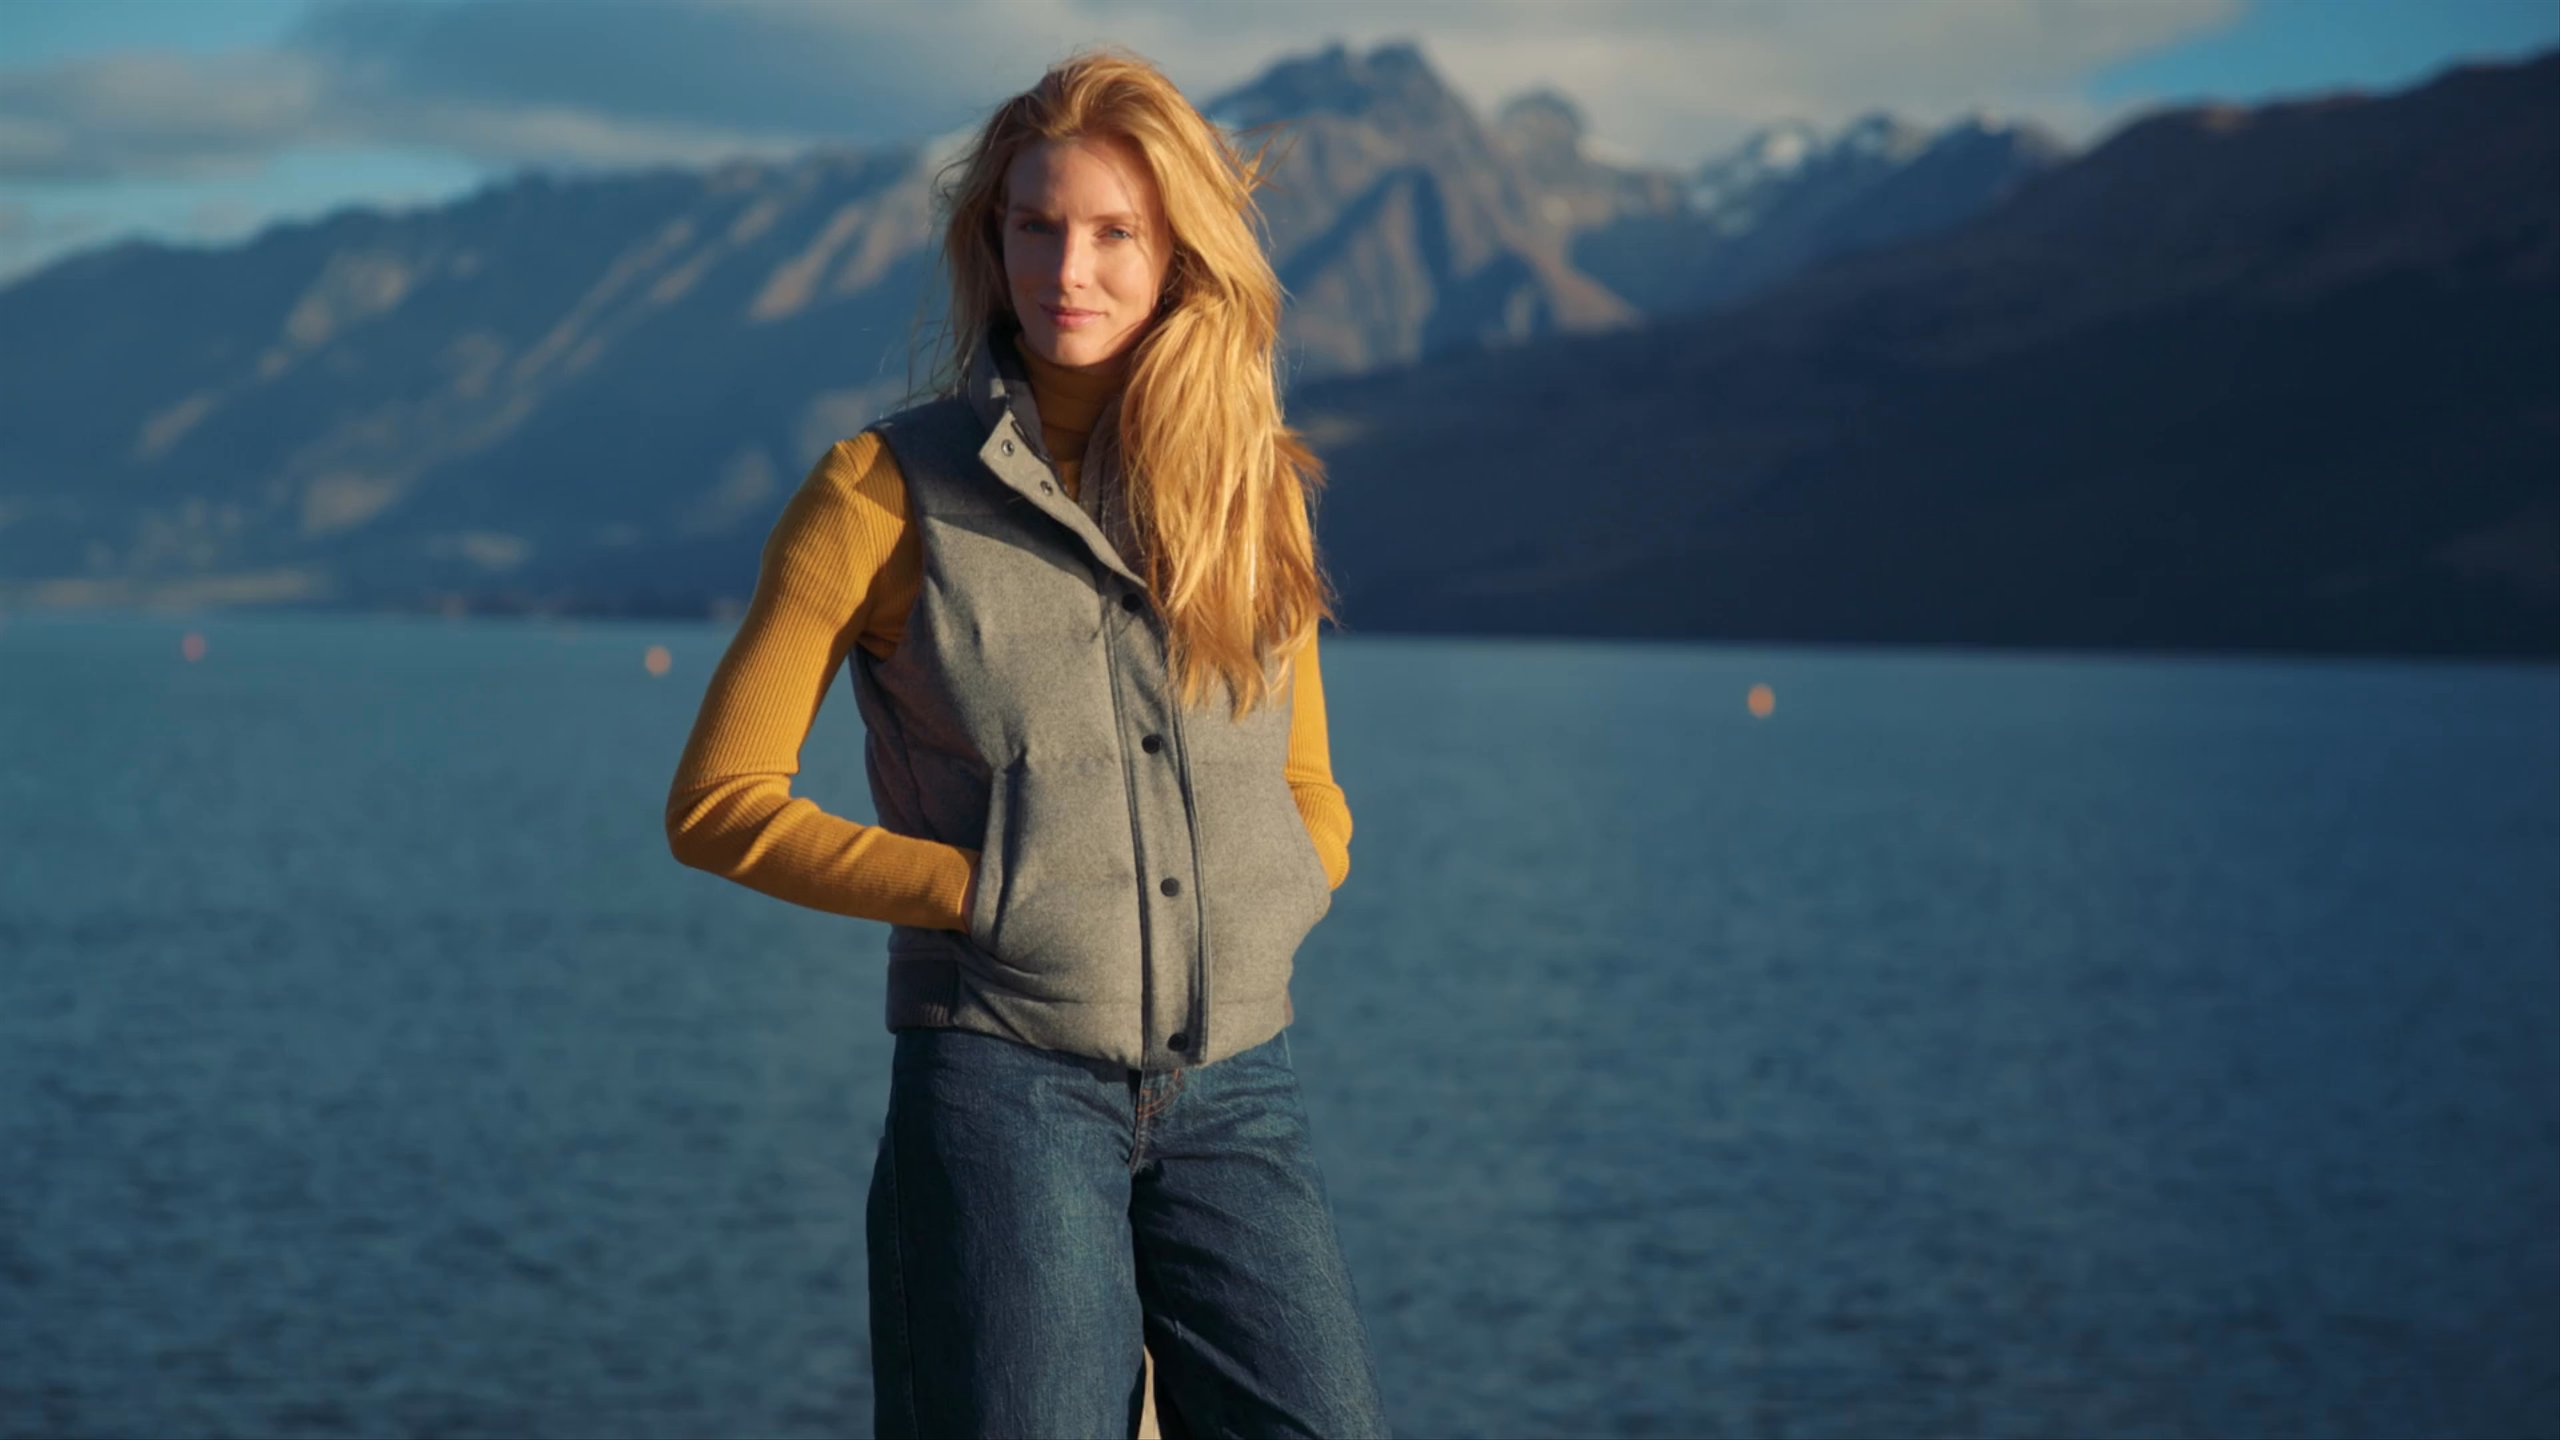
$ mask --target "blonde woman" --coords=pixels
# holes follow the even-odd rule
[[[1163,1435],[1386,1435],[1370,1349],[1309,1135],[1289,1048],[1293,956],[1348,871],[1349,810],[1330,773],[1315,631],[1332,612],[1309,521],[1322,466],[1284,423],[1272,373],[1282,293],[1254,226],[1263,156],[1246,157],[1145,60],[1099,49],[1076,54],[993,112],[942,186],[950,345],[932,396],[833,446],[790,500],[766,545],[754,600],[710,683],[667,802],[669,841],[680,860],[798,904],[885,921],[894,1072],[866,1210],[876,1422],[879,1435],[1132,1435],[1152,1355]],[[789,793],[801,744],[838,667],[849,660],[878,824],[853,823]]]

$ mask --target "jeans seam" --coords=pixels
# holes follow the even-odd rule
[[[1145,1156],[1145,1144],[1151,1112],[1147,1105],[1147,1098],[1142,1075],[1135,1094],[1134,1121],[1130,1162],[1130,1170],[1133,1175],[1143,1165]]]
[[[1162,1114],[1181,1092],[1185,1084],[1184,1071],[1177,1069],[1171,1072],[1171,1084],[1155,1088],[1152,1100],[1143,1086],[1139,1098],[1140,1114],[1150,1117]]]
[[[1150,1121],[1160,1116],[1181,1092],[1186,1083],[1183,1070],[1178,1068],[1170,1072],[1172,1082],[1169,1086],[1157,1088],[1150,1094],[1143,1072],[1137,1082],[1134,1110],[1135,1121],[1130,1162],[1131,1173],[1135,1174],[1145,1163],[1145,1144],[1150,1128]]]
[[[901,1379],[905,1392],[906,1420],[911,1427],[921,1427],[921,1413],[917,1396],[915,1345],[917,1337],[910,1295],[909,1277],[905,1267],[903,1225],[904,1207],[901,1192],[900,1168],[897,1163],[895,1129],[893,1124],[887,1132],[889,1146],[892,1267],[902,1325],[906,1333],[901,1338]]]
[[[1163,1410],[1173,1387],[1166,1383],[1166,1366],[1162,1357],[1158,1357],[1155,1366],[1155,1388],[1159,1414],[1159,1432],[1165,1428]],[[1176,1411],[1175,1424],[1186,1435],[1198,1436],[1212,1433],[1212,1429],[1199,1423],[1200,1418]],[[1185,1336],[1185,1329],[1177,1317],[1168,1310],[1157,1317],[1174,1338],[1177,1351]],[[1149,1279],[1155,1281],[1154,1288],[1160,1296],[1165,1294],[1155,1266],[1141,1250],[1139,1257]]]

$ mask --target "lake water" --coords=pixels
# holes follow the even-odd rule
[[[1400,1435],[2474,1435],[2560,1432],[2560,673],[2543,667],[1524,644],[1339,636],[1326,643],[1337,771],[1356,815],[1352,876],[1300,956],[1292,1047]],[[0,1434],[868,1435],[862,1206],[888,1079],[880,927],[789,906],[676,864],[664,850],[660,801],[726,627],[275,618],[68,620],[0,619]],[[856,710],[840,677],[805,755],[799,793],[866,819]]]

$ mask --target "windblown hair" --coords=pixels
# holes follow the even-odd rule
[[[1325,479],[1322,464],[1283,419],[1274,370],[1283,291],[1263,246],[1254,192],[1268,179],[1267,143],[1248,155],[1196,110],[1155,66],[1123,49],[1099,47],[1073,52],[1029,90],[1002,103],[948,167],[937,197],[944,210],[943,259],[949,281],[948,349],[935,382],[939,393],[954,394],[980,346],[1009,325],[1017,327],[1002,257],[1005,176],[1022,151],[1051,140],[1118,137],[1145,158],[1161,197],[1171,249],[1156,316],[1134,348],[1124,387],[1097,419],[1085,459],[1088,485],[1105,465],[1118,464],[1146,581],[1169,626],[1169,664],[1179,703],[1196,706],[1222,680],[1237,718],[1276,697],[1291,658],[1333,612],[1333,592],[1316,556],[1311,509]]]

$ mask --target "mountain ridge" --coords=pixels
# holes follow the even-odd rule
[[[2508,314],[2458,312],[2487,350],[2527,355],[2548,289],[2554,228],[2542,196],[2518,188],[2549,149],[2553,65],[2467,65],[2399,94],[2185,108],[2141,116],[2075,157],[2034,127],[1973,115],[1926,133],[1872,111],[1829,133],[1781,120],[1692,172],[1624,165],[1595,153],[1571,97],[1529,91],[1479,119],[1411,44],[1290,56],[1205,107],[1225,123],[1286,123],[1267,211],[1290,299],[1285,357],[1292,412],[1336,467],[1322,520],[1359,625],[1623,634],[1590,577],[1659,590],[1640,629],[1705,637],[1858,635],[1857,608],[1804,589],[1826,554],[1867,554],[1887,506],[1852,482],[1891,467],[1836,435],[1841,416],[1903,436],[1982,515],[2040,513],[2064,535],[2084,520],[1997,473],[2022,455],[1963,384],[2024,387],[2055,413],[2118,428],[2185,382],[2149,370],[2212,332],[2237,345],[2267,316],[2359,291],[2381,329],[2283,332],[2369,362],[2378,337],[2421,330],[2430,275],[2505,299]],[[0,390],[27,398],[0,442],[0,608],[193,602],[695,614],[732,611],[751,583],[764,525],[813,456],[916,391],[910,346],[937,303],[925,178],[941,142],[579,178],[529,176],[419,211],[355,210],[274,228],[235,252],[118,247],[65,260],[45,283],[0,286],[0,329],[46,339],[0,352]],[[1657,440],[1655,493],[1606,481],[1632,518],[1625,534],[1452,531],[1421,568],[1392,552],[1423,501],[1512,517],[1540,515],[1530,493],[1488,508],[1446,494],[1451,456],[1500,470],[1620,452],[1619,424]],[[2500,512],[2429,543],[2532,591],[2541,498],[2497,481]],[[2507,382],[2467,445],[2501,465],[2540,455],[2534,397]],[[1951,414],[1981,413],[1976,481],[1919,394]],[[1860,563],[1926,599],[1926,569],[1888,547]],[[2057,624],[2073,607],[2018,580],[1989,587]],[[1705,557],[1762,581],[1747,595],[1680,575]],[[2300,408],[2303,396],[2242,376],[2233,394]],[[2037,366],[2111,388],[2099,396],[2049,392]],[[1995,642],[2004,628],[1953,617],[1930,634]],[[1725,553],[1755,534],[1800,574]],[[2335,556],[2300,585],[2354,586],[2355,565]],[[2068,455],[2045,416],[2008,422]],[[2193,604],[2179,633],[2218,643]],[[1709,171],[1736,210],[1700,205]],[[1641,579],[1645,556],[1670,557],[1671,580]],[[2351,393],[2390,414],[2370,374]],[[2153,643],[2113,620],[2087,633]]]
[[[1559,338],[1531,353],[1477,356],[1303,396],[1308,423],[1329,434],[1338,483],[1326,500],[1348,611],[1394,615],[1399,629],[1775,640],[2560,657],[2560,195],[2536,181],[2560,168],[2560,51],[2522,65],[2461,68],[2397,96],[2330,99],[2262,115],[2210,109],[2153,116],[1935,237],[1821,263],[1742,306],[1622,335]],[[1472,518],[1518,511],[1558,472],[1587,476],[1571,507],[1532,535]],[[1393,542],[1429,522],[1434,545]]]

